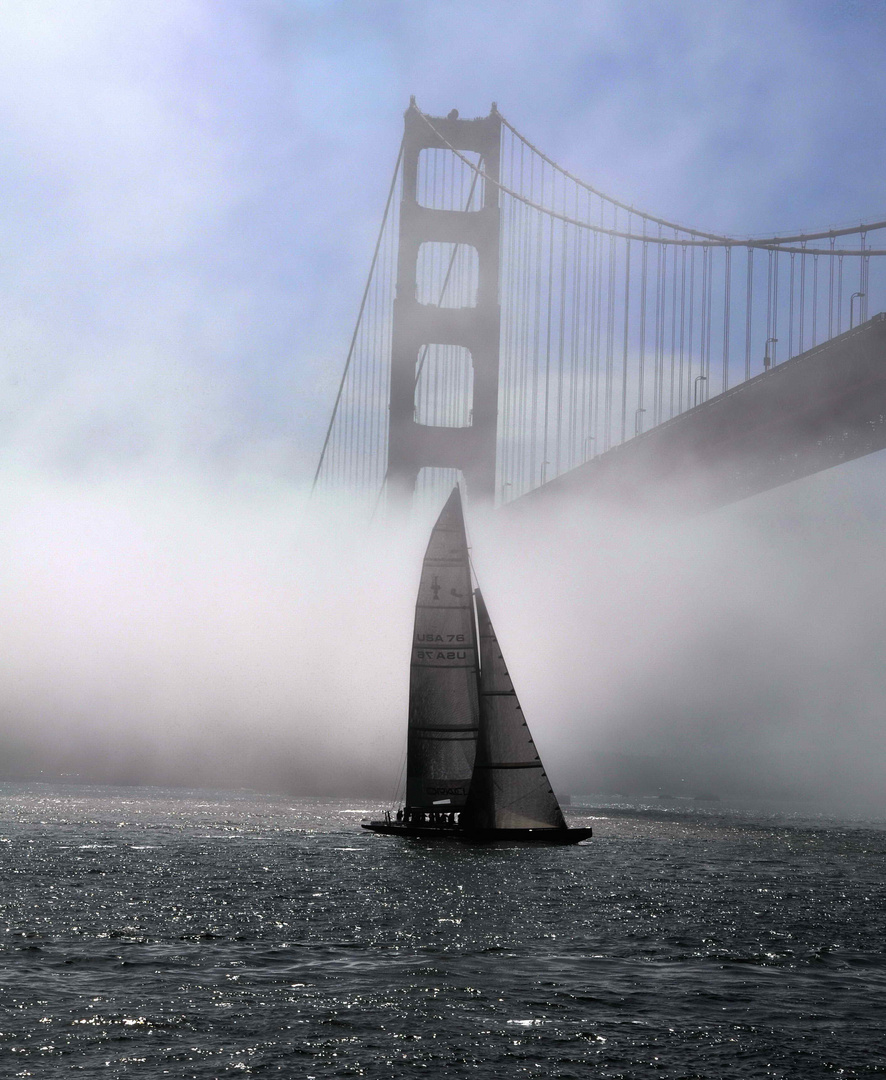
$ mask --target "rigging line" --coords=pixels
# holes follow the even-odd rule
[[[655,218],[625,204],[620,203],[601,192],[591,190],[602,199],[639,217],[646,217],[657,224],[701,238],[697,240],[663,238],[651,238],[655,242],[666,245],[683,244],[698,246],[729,246],[771,248],[782,248],[782,244],[860,234],[864,231],[873,231],[886,228],[886,220],[860,224],[856,226],[805,233],[740,238],[688,228]],[[530,201],[487,174],[482,168],[469,160],[441,135],[431,121],[430,117],[418,110],[419,114],[439,140],[462,160],[467,166],[501,191],[525,202]],[[558,219],[580,227],[611,234],[624,239],[642,240],[642,234],[630,234],[596,226],[588,222],[579,221],[539,204],[531,204],[536,209]],[[565,172],[551,160],[527,143],[544,161],[560,172]],[[866,254],[886,255],[886,249],[874,252],[869,248]],[[842,252],[848,255],[862,255],[859,250]],[[583,183],[567,173],[568,177],[578,183]]]
[[[315,490],[335,420],[351,361],[364,309],[371,285],[384,231],[394,194],[402,160],[405,142],[405,135],[401,142],[383,216],[359,310],[355,327],[352,337],[331,417],[310,491],[309,498]]]
[[[408,734],[403,741],[403,748],[401,756],[401,762],[398,773],[398,777],[389,805],[391,809],[400,802],[399,795],[403,787],[403,783],[407,760],[407,744]],[[402,801],[405,803],[405,793]]]

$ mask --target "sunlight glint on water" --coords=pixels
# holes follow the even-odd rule
[[[576,848],[480,849],[449,843],[427,846],[362,833],[358,822],[373,804],[219,793],[5,784],[0,786],[2,891],[2,1045],[9,1076],[124,1075],[214,1078],[224,1076],[526,1076],[673,1077],[862,1077],[876,1069],[882,995],[886,980],[882,826],[754,817],[736,812],[614,806],[572,810],[572,824],[594,823],[596,838]]]

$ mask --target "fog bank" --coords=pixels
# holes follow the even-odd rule
[[[6,617],[0,638],[3,775],[10,777],[71,775],[95,781],[246,786],[297,793],[392,795],[404,754],[409,651],[414,595],[429,522],[364,526],[350,507],[314,504],[282,484],[257,489],[233,480],[138,478],[98,483],[19,474],[4,477],[8,498],[1,539],[6,555],[0,574]],[[692,521],[628,518],[573,504],[544,519],[514,523],[468,511],[474,563],[517,689],[552,779],[559,791],[815,800],[823,806],[882,807],[884,667],[882,484],[877,456]]]

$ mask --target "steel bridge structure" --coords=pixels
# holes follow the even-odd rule
[[[314,490],[349,493],[372,512],[383,502],[408,500],[416,493],[438,499],[461,475],[471,500],[526,509],[571,498],[602,498],[635,504],[662,499],[691,508],[730,502],[886,446],[886,316],[868,314],[886,306],[886,251],[874,242],[886,220],[792,234],[740,238],[702,231],[636,209],[580,180],[542,153],[493,107],[487,117],[428,117],[413,100],[405,115],[404,133],[377,242],[314,480]]]

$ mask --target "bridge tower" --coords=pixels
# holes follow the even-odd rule
[[[501,123],[495,104],[487,117],[461,120],[455,110],[444,118],[424,118],[413,98],[405,116],[396,294],[393,306],[388,458],[388,484],[393,498],[411,498],[419,472],[424,466],[461,469],[472,499],[493,502],[495,493],[500,320],[499,289],[500,212],[497,182],[499,178]],[[467,427],[445,427],[419,423],[416,402],[419,357],[427,346],[452,345],[468,350],[473,371],[473,401],[466,403]],[[452,150],[479,156],[480,167],[488,179],[482,184],[482,202],[478,210],[441,209],[422,205],[418,198],[419,158],[425,149]],[[428,242],[475,248],[478,269],[476,306],[449,308],[419,301],[418,267],[420,247]]]

